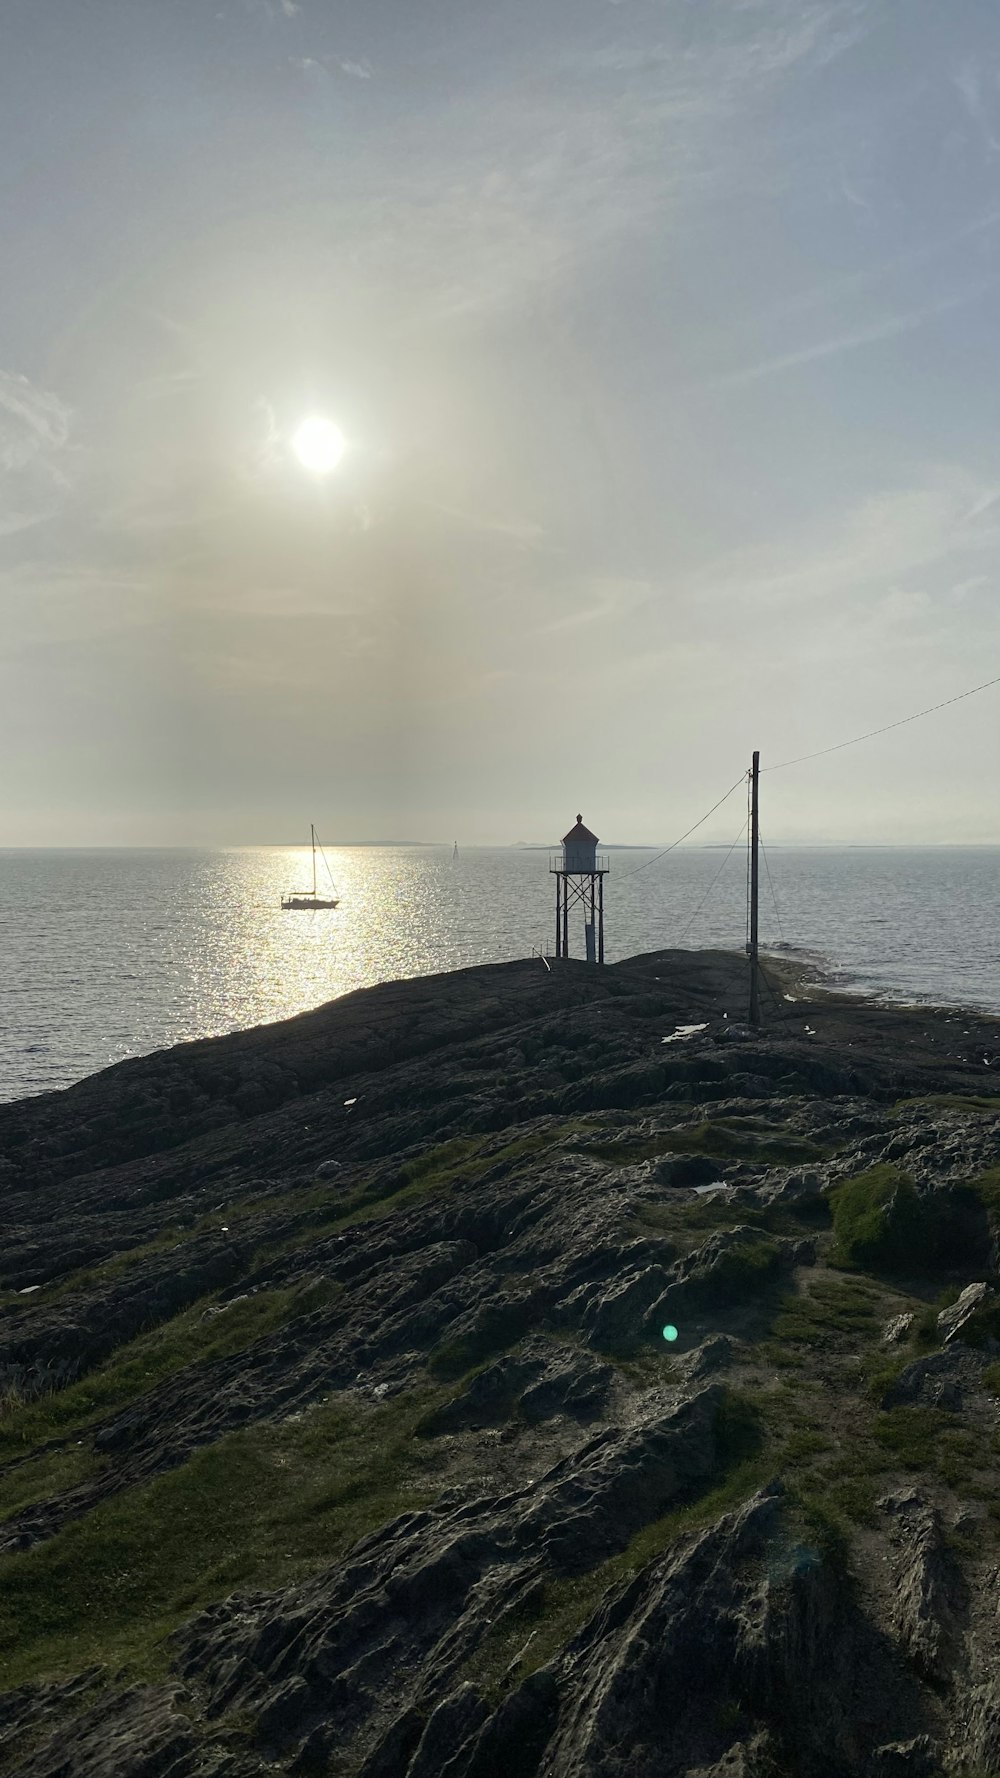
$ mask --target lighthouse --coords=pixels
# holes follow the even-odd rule
[[[607,858],[597,852],[598,838],[583,823],[582,815],[578,813],[575,826],[563,837],[561,852],[550,859],[550,872],[556,878],[556,959],[569,958],[569,910],[579,904],[583,910],[586,961],[604,964],[604,903],[603,880],[608,871]]]

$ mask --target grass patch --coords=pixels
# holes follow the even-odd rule
[[[939,1441],[947,1435],[954,1435],[957,1424],[955,1416],[939,1408],[915,1406],[893,1408],[880,1415],[873,1428],[873,1436],[878,1446],[902,1468],[918,1470],[934,1467]]]
[[[1000,1219],[1000,1166],[986,1171],[970,1182],[970,1188],[992,1221]]]
[[[325,1279],[309,1285],[259,1291],[206,1318],[205,1300],[122,1346],[102,1365],[74,1384],[28,1403],[13,1406],[0,1429],[0,1461],[23,1455],[25,1449],[82,1431],[95,1417],[113,1414],[179,1370],[193,1364],[206,1364],[242,1351],[290,1321],[329,1302],[339,1288]]]
[[[790,1464],[796,1464],[810,1457],[825,1453],[832,1449],[832,1442],[828,1435],[814,1428],[802,1427],[791,1433],[782,1452],[782,1459]]]
[[[894,1356],[883,1348],[872,1353],[862,1362],[861,1371],[867,1396],[879,1404],[892,1385],[912,1361],[912,1354],[896,1352]]]
[[[706,1119],[693,1126],[688,1125],[644,1140],[589,1144],[586,1151],[613,1165],[632,1165],[671,1154],[699,1154],[709,1158],[753,1161],[763,1165],[795,1164],[828,1159],[831,1151],[805,1138],[781,1134],[783,1126],[752,1117],[733,1117],[725,1119]]]
[[[832,1461],[820,1458],[799,1474],[798,1442],[794,1434],[788,1440],[783,1454],[791,1467],[793,1491],[828,1513],[833,1521],[846,1531],[847,1523],[870,1524],[876,1519],[876,1499],[885,1488],[887,1475],[896,1470],[935,1477],[961,1494],[992,1498],[992,1488],[986,1485],[982,1472],[990,1473],[990,1456],[982,1450],[982,1441],[967,1429],[957,1416],[932,1407],[897,1408],[856,1419]],[[774,1422],[773,1411],[768,1414],[769,1424]]]
[[[807,1481],[790,1492],[796,1514],[801,1520],[807,1547],[801,1553],[801,1559],[814,1562],[817,1557],[833,1565],[844,1574],[848,1569],[850,1546],[850,1533],[843,1516],[826,1492],[816,1492]]]
[[[945,1430],[938,1438],[934,1459],[938,1473],[948,1486],[960,1492],[967,1487],[977,1470],[992,1465],[985,1465],[980,1442],[974,1434],[961,1427],[954,1427]]]
[[[827,1495],[836,1514],[860,1525],[871,1525],[877,1521],[876,1504],[879,1488],[871,1478],[863,1475],[853,1474],[831,1484]]]
[[[429,1149],[401,1168],[400,1177],[406,1184],[419,1183],[424,1189],[448,1187],[457,1179],[475,1181],[496,1168],[553,1146],[580,1132],[580,1122],[572,1121],[541,1131],[536,1130],[499,1144],[495,1135],[452,1139]]]
[[[773,1468],[782,1474],[801,1471],[817,1458],[826,1456],[835,1450],[835,1444],[827,1427],[819,1422],[815,1411],[803,1404],[793,1386],[782,1384],[763,1393],[759,1400],[759,1410],[773,1444]]]
[[[449,1192],[458,1180],[473,1184],[497,1167],[549,1148],[580,1132],[576,1120],[545,1131],[536,1131],[497,1146],[495,1135],[472,1138],[456,1138],[427,1150],[401,1168],[390,1188],[369,1183],[340,1198],[334,1215],[329,1215],[329,1193],[324,1189],[323,1203],[326,1213],[290,1238],[278,1244],[264,1244],[253,1257],[258,1264],[295,1251],[329,1235],[363,1223],[381,1220],[436,1194]]]
[[[12,1307],[28,1308],[33,1303],[49,1304],[77,1292],[93,1290],[123,1274],[131,1265],[171,1250],[211,1228],[219,1229],[220,1215],[215,1213],[199,1218],[198,1223],[170,1225],[154,1237],[130,1247],[111,1252],[104,1257],[95,1257],[81,1267],[45,1279],[38,1293],[26,1298],[18,1291],[0,1294],[0,1303],[9,1300]]]
[[[278,1426],[264,1426],[231,1434],[168,1474],[111,1499],[31,1552],[0,1560],[0,1658],[7,1688],[103,1662],[134,1677],[152,1677],[166,1670],[165,1637],[193,1612],[233,1592],[284,1585],[333,1560],[360,1536],[432,1497],[438,1458],[411,1435],[416,1422],[443,1394],[424,1390],[368,1410],[333,1402]]]
[[[847,1342],[852,1346],[872,1337],[878,1332],[884,1312],[883,1300],[866,1285],[855,1279],[831,1273],[820,1273],[810,1278],[807,1293],[785,1295],[771,1326],[773,1340],[811,1349],[842,1350]]]
[[[661,1202],[640,1204],[634,1216],[635,1232],[642,1234],[651,1231],[666,1233],[683,1242],[685,1251],[721,1228],[730,1228],[736,1220],[766,1235],[785,1235],[801,1239],[804,1231],[811,1233],[830,1221],[830,1208],[823,1197],[799,1205],[784,1204],[761,1207],[741,1203],[737,1208],[725,1197],[689,1195],[685,1188],[664,1188],[669,1195]]]
[[[233,1240],[239,1239],[250,1219],[264,1214],[287,1224],[288,1218],[301,1217],[302,1228],[284,1240],[261,1244],[253,1258],[257,1262],[284,1255],[331,1232],[404,1209],[431,1192],[449,1189],[457,1178],[476,1179],[498,1163],[549,1146],[584,1128],[577,1119],[550,1131],[531,1133],[494,1148],[496,1135],[455,1138],[429,1148],[400,1168],[391,1185],[374,1183],[372,1163],[351,1165],[351,1173],[362,1178],[348,1190],[334,1178],[288,1192],[276,1190],[232,1202],[201,1216],[189,1225],[174,1225],[146,1243],[93,1263],[46,1286],[46,1300],[77,1288],[89,1288],[123,1273],[132,1265],[228,1223]]]
[[[878,1271],[926,1271],[933,1254],[933,1222],[908,1175],[889,1163],[880,1163],[865,1173],[834,1187],[829,1194],[833,1212],[834,1247],[832,1257],[837,1264]]]
[[[926,1353],[936,1349],[941,1343],[941,1335],[938,1326],[939,1309],[935,1305],[930,1305],[919,1312],[916,1317],[911,1334],[912,1343],[919,1352]]]
[[[852,1527],[876,1522],[876,1501],[894,1471],[936,1478],[961,1495],[993,1499],[993,1455],[957,1414],[926,1406],[877,1409],[889,1385],[914,1357],[913,1333],[907,1349],[871,1344],[883,1319],[906,1304],[891,1300],[873,1283],[853,1275],[821,1272],[809,1279],[809,1295],[786,1297],[773,1324],[779,1337],[759,1349],[772,1362],[786,1347],[814,1364],[827,1351],[844,1361],[836,1370],[827,1367],[821,1388],[797,1369],[761,1396],[761,1409],[775,1448],[774,1465],[780,1467],[808,1522],[845,1549]]]
[[[676,1361],[661,1338],[658,1345],[629,1355],[612,1352],[601,1352],[601,1358],[626,1378],[638,1389],[643,1391],[669,1383],[677,1379],[679,1373]]]
[[[483,1146],[483,1137],[455,1138],[427,1149],[424,1153],[405,1164],[400,1173],[404,1182],[411,1183],[431,1175],[438,1175],[447,1178],[469,1163]]]
[[[893,1108],[894,1114],[902,1114],[912,1109],[924,1107],[934,1110],[954,1110],[963,1114],[990,1113],[994,1115],[1000,1112],[1000,1094],[994,1096],[966,1094],[934,1093],[898,1101]]]
[[[8,1520],[24,1508],[50,1499],[73,1488],[99,1474],[107,1467],[107,1459],[100,1457],[87,1446],[74,1444],[54,1451],[47,1451],[17,1465],[0,1477],[0,1521]]]
[[[763,1360],[772,1367],[781,1370],[801,1369],[806,1362],[806,1356],[803,1352],[791,1349],[776,1340],[760,1342],[758,1349]]]

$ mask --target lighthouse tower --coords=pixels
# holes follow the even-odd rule
[[[556,878],[556,959],[569,958],[569,907],[579,904],[583,907],[586,956],[588,962],[604,963],[604,903],[603,880],[608,871],[608,858],[597,853],[598,839],[584,824],[578,813],[576,824],[563,839],[561,852],[550,859],[550,872]]]

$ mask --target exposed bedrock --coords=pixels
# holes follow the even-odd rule
[[[603,970],[525,962],[382,986],[285,1023],[125,1063],[64,1092],[0,1109],[0,1772],[38,1778],[897,1778],[981,1778],[1000,1769],[1000,1112],[997,1024],[972,1014],[886,1008],[824,994],[775,960],[765,1030],[744,1027],[745,959],[664,951]]]

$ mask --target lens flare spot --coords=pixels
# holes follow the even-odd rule
[[[679,1335],[679,1331],[677,1327],[672,1324],[667,1324],[662,1328],[663,1337],[667,1342],[672,1343],[678,1339]]]

